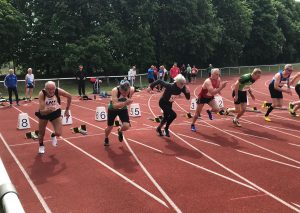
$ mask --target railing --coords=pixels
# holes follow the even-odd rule
[[[13,186],[2,161],[0,157],[0,196],[1,206],[3,210],[4,213],[21,213],[25,212],[18,197],[15,187]],[[1,210],[0,208],[0,212],[2,212]]]

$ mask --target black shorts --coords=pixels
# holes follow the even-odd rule
[[[148,83],[150,84],[154,82],[154,79],[150,78],[148,78]]]
[[[35,112],[35,114],[39,119],[43,120],[47,120],[52,121],[56,119],[61,116],[61,109],[57,109],[57,110],[47,115],[43,115],[39,112],[41,111]]]
[[[130,123],[129,118],[128,109],[113,110],[109,109],[108,110],[108,114],[107,125],[109,126],[113,126],[114,124],[114,123],[116,116],[119,116],[120,119],[123,124],[125,122]]]
[[[300,99],[300,84],[298,84],[295,86],[295,90],[299,97]]]
[[[198,98],[196,103],[199,104],[207,104],[214,99],[214,97],[208,98],[207,98],[202,97]]]
[[[196,77],[196,73],[191,73],[191,77]]]
[[[30,83],[29,82],[26,86],[26,88],[34,88],[34,85]]]
[[[247,103],[247,91],[242,91],[238,90],[238,100],[235,102],[233,103],[236,104]],[[235,96],[235,92],[233,89],[232,95],[233,99]]]
[[[283,99],[283,95],[281,91],[276,90],[274,87],[274,83],[270,83],[272,84],[269,84],[269,90],[271,97],[272,98]]]

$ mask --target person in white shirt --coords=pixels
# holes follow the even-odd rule
[[[39,118],[39,131],[38,135],[39,139],[39,148],[38,153],[43,154],[45,153],[45,147],[43,142],[44,138],[45,132],[46,127],[49,121],[52,123],[54,131],[51,135],[51,141],[53,146],[57,146],[57,139],[62,133],[62,123],[61,108],[61,104],[60,97],[62,96],[67,98],[67,105],[65,109],[65,113],[64,116],[68,119],[69,115],[69,110],[71,103],[72,98],[71,94],[60,88],[56,88],[55,82],[49,81],[45,83],[45,88],[39,92],[39,111],[34,114]]]
[[[32,68],[28,68],[27,72],[28,72],[25,77],[25,88],[26,92],[25,90],[26,102],[27,100],[31,101],[32,99],[33,89],[35,85],[34,76],[34,74],[32,74]]]
[[[136,74],[136,66],[132,66],[132,67],[128,72],[128,79],[131,84],[131,86],[134,86]]]

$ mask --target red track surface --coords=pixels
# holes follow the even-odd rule
[[[290,117],[287,111],[274,110],[271,115],[272,123],[266,123],[263,119],[263,114],[247,112],[241,121],[242,128],[235,127],[232,123],[232,118],[215,115],[213,121],[208,120],[204,109],[202,114],[203,120],[198,120],[196,133],[190,131],[190,120],[184,117],[185,111],[189,111],[190,103],[182,97],[173,106],[178,116],[171,128],[171,138],[158,137],[153,127],[158,125],[147,118],[153,117],[151,110],[156,115],[160,115],[158,100],[162,94],[149,95],[145,90],[134,95],[134,101],[140,104],[143,117],[131,118],[132,128],[125,133],[125,142],[119,143],[116,135],[110,135],[111,146],[107,148],[103,146],[105,122],[94,121],[96,106],[107,106],[108,99],[93,101],[73,101],[71,108],[74,122],[72,126],[87,125],[89,135],[85,136],[71,133],[70,126],[64,126],[63,138],[60,138],[58,147],[52,147],[48,140],[46,144],[46,153],[42,155],[37,154],[38,142],[24,139],[25,130],[16,130],[18,112],[26,112],[30,115],[31,130],[37,129],[36,117],[34,115],[38,105],[34,102],[17,107],[0,109],[1,123],[0,155],[17,190],[26,212],[172,212],[176,211],[193,212],[300,212],[300,120]],[[261,101],[270,100],[265,82],[273,76],[265,74],[253,87],[257,101],[252,104],[260,109]],[[227,78],[230,82],[222,93],[226,108],[233,106],[230,87],[237,78]],[[189,86],[192,93],[198,94],[202,81]],[[284,94],[285,106],[291,99],[298,100],[296,94],[291,97]],[[45,140],[50,139],[50,131],[46,132]],[[19,167],[25,168],[23,173]],[[27,180],[24,175],[28,175]]]

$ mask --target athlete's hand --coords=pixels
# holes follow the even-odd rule
[[[67,123],[70,116],[69,111],[69,110],[66,109],[64,115],[66,117],[66,121]]]
[[[148,93],[152,94],[153,92],[153,90],[149,87],[148,86],[147,91]]]
[[[222,81],[221,84],[221,88],[227,87],[226,86],[228,82],[229,81]]]
[[[190,93],[190,90],[188,86],[184,86],[186,87],[186,93]]]
[[[236,94],[234,97],[234,102],[237,102],[238,100],[238,96]]]
[[[133,100],[131,99],[127,99],[126,101],[126,105],[129,105],[133,103]]]

